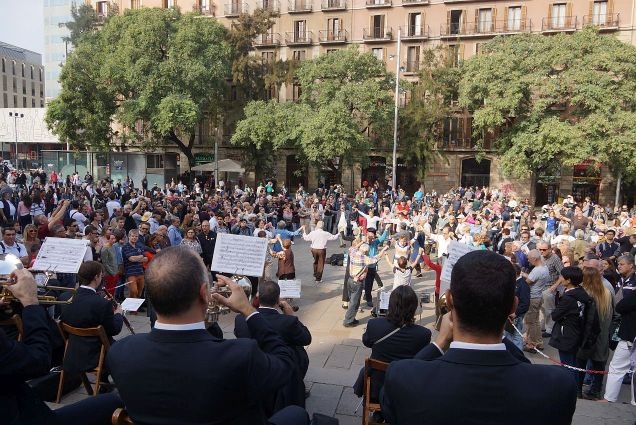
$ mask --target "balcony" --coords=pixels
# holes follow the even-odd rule
[[[553,16],[551,17],[542,19],[542,26],[541,31],[545,33],[556,32],[574,32],[577,27],[577,16]]]
[[[285,32],[285,44],[289,46],[311,45],[313,42],[313,31],[304,31],[302,32]]]
[[[391,7],[392,5],[392,0],[366,0],[366,8],[378,8]]]
[[[197,12],[205,16],[215,16],[215,9],[213,5],[204,5],[194,4],[192,8],[194,12]]]
[[[373,28],[363,28],[363,40],[366,42],[384,42],[392,40],[392,28],[375,27]]]
[[[342,29],[340,30],[319,30],[319,44],[337,44],[346,43],[348,39],[348,34],[347,30]]]
[[[583,16],[583,26],[591,25],[597,27],[601,31],[617,30],[619,27],[619,13],[614,13],[612,14],[603,14],[589,15]]]
[[[230,3],[224,5],[224,17],[238,17],[242,13],[248,13],[249,11],[247,3]]]
[[[429,0],[402,0],[402,5],[403,7],[414,6],[419,6],[424,5],[429,3]]]
[[[312,12],[312,0],[288,0],[288,13],[292,14],[295,13],[307,13]]]
[[[518,19],[516,20],[504,20],[462,23],[452,23],[449,25],[444,24],[440,26],[440,37],[445,38],[470,37],[488,37],[500,34],[506,34],[530,32],[532,27],[531,19]]]
[[[346,10],[347,7],[346,0],[322,0],[321,6],[321,10],[324,11],[333,11]]]
[[[259,0],[258,5],[261,8],[268,11],[277,13],[280,12],[280,5],[278,0]]]
[[[256,37],[254,44],[255,47],[275,47],[280,45],[280,33],[269,33],[267,34],[262,34]]]
[[[401,33],[401,39],[404,41],[416,41],[428,39],[430,34],[430,29],[428,25],[411,25],[404,27],[400,27]]]

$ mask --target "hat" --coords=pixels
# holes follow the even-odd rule
[[[152,216],[152,212],[148,211],[144,213],[141,219],[142,222],[147,222]]]

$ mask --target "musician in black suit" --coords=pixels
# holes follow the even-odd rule
[[[264,316],[252,307],[241,287],[229,278],[217,274],[218,284],[228,285],[232,292],[228,299],[214,293],[214,300],[245,316],[249,330],[254,339],[221,340],[210,335],[205,329],[204,319],[208,303],[208,290],[209,274],[200,256],[188,248],[180,246],[162,249],[149,264],[146,273],[146,293],[157,313],[157,321],[150,333],[134,335],[119,341],[109,351],[107,360],[113,377],[130,415],[136,424],[177,423],[183,425],[204,423],[246,425],[271,423],[300,425],[310,423],[305,409],[293,405],[282,410],[268,420],[260,409],[262,401],[289,381],[294,365],[293,352],[270,326]]]
[[[415,324],[415,314],[418,304],[417,296],[410,286],[402,285],[393,289],[390,296],[388,309],[386,317],[379,317],[370,320],[362,337],[363,344],[373,349],[370,358],[389,363],[396,360],[409,359],[431,342],[431,331],[421,326]],[[371,392],[371,399],[377,400],[380,389],[384,381],[384,373],[374,373],[372,377]],[[360,397],[362,397],[364,369],[362,369],[354,386],[354,393]]]
[[[70,425],[77,424],[87,425],[96,424],[109,424],[112,413],[118,407],[122,406],[121,400],[114,394],[107,394],[89,398],[61,408],[53,412],[24,381],[28,379],[45,375],[49,370],[51,362],[51,338],[46,312],[38,303],[36,282],[27,270],[21,269],[14,272],[18,282],[7,287],[22,304],[23,338],[22,343],[9,339],[4,332],[0,330],[0,400],[0,423],[9,425],[58,424]]]
[[[260,306],[258,310],[271,327],[280,335],[288,346],[294,351],[295,365],[292,377],[289,382],[270,399],[265,407],[266,412],[273,413],[288,405],[305,406],[305,389],[303,380],[308,370],[309,360],[305,347],[311,344],[312,337],[309,331],[294,314],[292,307],[285,301],[280,301],[280,288],[277,282],[270,281],[264,281],[259,284],[258,290]],[[237,338],[254,338],[243,315],[236,315],[235,320],[235,326],[234,333]],[[277,308],[283,310],[281,315]]]
[[[508,260],[492,251],[481,250],[468,253],[459,259],[452,270],[450,290],[445,293],[450,311],[444,318],[443,329],[435,343],[423,349],[430,353],[450,347],[440,358],[428,361],[417,359],[392,362],[387,370],[381,402],[382,412],[392,425],[444,424],[473,424],[480,423],[497,424],[535,425],[540,423],[558,425],[571,423],[576,404],[576,385],[567,369],[556,366],[534,365],[522,362],[510,355],[502,341],[504,324],[510,314],[516,310],[515,289],[515,272]]]
[[[101,263],[94,261],[90,261],[82,264],[79,269],[77,275],[80,286],[69,305],[63,307],[61,317],[62,322],[77,328],[90,328],[102,325],[111,344],[114,342],[113,336],[120,333],[123,325],[123,319],[121,307],[117,306],[114,311],[112,302],[97,294],[96,290],[101,285],[103,274],[103,267]],[[78,337],[70,335],[68,347],[65,355],[63,367],[66,372],[80,372],[94,368],[98,362],[101,344],[98,338]]]

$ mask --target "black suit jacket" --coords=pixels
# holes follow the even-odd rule
[[[173,331],[154,329],[149,333],[130,336],[117,342],[108,353],[107,362],[113,377],[129,413],[137,425],[181,424],[222,424],[251,425],[267,423],[261,408],[261,401],[286,383],[290,378],[294,362],[292,351],[268,324],[262,314],[256,314],[246,323],[256,340],[248,339],[224,340],[213,337],[205,330]]]
[[[282,314],[272,308],[260,307],[258,310],[274,331],[280,335],[288,346],[293,350],[295,363],[291,378],[286,385],[266,399],[263,404],[263,409],[268,417],[286,406],[293,405],[305,407],[305,389],[303,380],[307,372],[309,363],[308,355],[304,347],[310,344],[312,339],[309,330],[294,316]],[[235,317],[235,328],[234,333],[237,338],[255,338],[242,314]]]
[[[387,371],[381,402],[383,414],[392,425],[445,424],[533,425],[540,424],[562,425],[570,424],[576,405],[576,383],[567,369],[554,366],[534,365],[521,362],[506,351],[483,351],[452,348],[441,357],[438,349],[432,344],[417,355],[418,359],[398,361],[391,363]]]
[[[362,341],[365,346],[372,348],[372,350],[370,358],[389,363],[396,360],[407,359],[411,359],[419,352],[430,343],[431,337],[431,330],[418,325],[412,325],[403,327],[398,331],[379,343],[375,343],[396,329],[397,327],[384,317],[380,317],[372,319],[368,322],[366,330],[362,337]],[[384,374],[376,372],[372,375],[371,398],[376,400],[384,380]],[[363,388],[364,368],[362,368],[354,386],[354,393],[361,396]]]
[[[0,330],[0,394],[0,422],[10,424],[44,423],[51,415],[50,411],[46,406],[24,382],[25,379],[33,378],[47,373],[50,367],[51,359],[51,336],[45,311],[41,306],[33,305],[24,308],[22,314],[24,338],[20,343],[7,337],[4,331]]]
[[[90,328],[102,325],[111,343],[115,342],[112,336],[120,334],[123,323],[123,318],[121,314],[114,314],[112,303],[91,290],[79,287],[71,303],[63,308],[60,318],[62,322],[74,327],[83,328]],[[65,371],[72,372],[78,372],[92,369],[96,366],[99,358],[100,342],[98,338],[76,337],[70,334],[68,347],[65,357],[63,366]]]
[[[211,265],[212,260],[216,242],[217,233],[213,231],[206,232],[208,233],[202,232],[197,236],[202,249],[202,253],[201,255],[204,262],[207,266]]]

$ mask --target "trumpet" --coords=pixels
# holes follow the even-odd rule
[[[216,294],[220,294],[226,298],[230,297],[231,293],[232,293],[230,288],[226,286],[219,287],[210,282],[208,285],[208,304],[206,312],[206,317],[205,321],[207,325],[218,322],[219,316],[229,313],[231,311],[228,307],[221,304],[211,295]],[[235,275],[231,277],[244,291],[248,299],[251,294],[251,285],[250,280],[243,276]]]
[[[71,304],[76,288],[47,285],[53,273],[49,271],[44,272],[35,272],[34,277],[38,285],[38,297],[39,304],[45,305],[66,304]],[[12,254],[0,254],[0,305],[8,304],[19,301],[6,286],[15,283],[12,273],[16,270],[24,267],[19,258]],[[58,300],[56,295],[52,295],[49,291],[59,291],[72,292],[72,296],[67,300]]]

